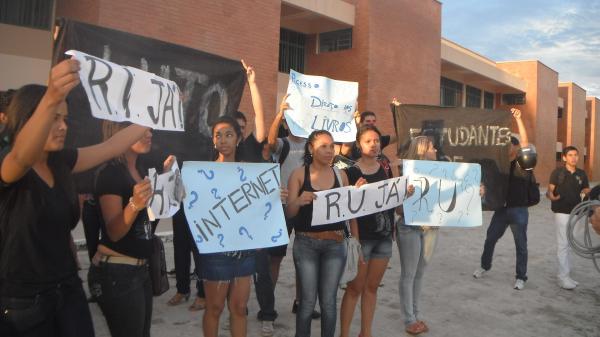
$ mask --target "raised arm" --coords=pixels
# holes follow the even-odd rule
[[[283,119],[283,114],[285,110],[290,108],[286,100],[289,95],[290,94],[286,94],[283,98],[278,111],[270,127],[268,137],[268,144],[271,152],[275,152],[277,147],[277,141],[279,128]]]
[[[2,180],[6,183],[12,183],[18,181],[34,164],[41,156],[44,150],[44,147],[53,123],[57,120],[65,117],[67,111],[60,108],[69,92],[79,83],[79,78],[78,74],[79,66],[79,62],[74,59],[65,60],[54,66],[51,70],[48,83],[48,87],[40,102],[31,116],[17,135],[12,148],[3,160],[0,169],[0,175]]]
[[[252,102],[255,115],[254,128],[255,136],[256,140],[260,143],[264,141],[265,137],[265,133],[264,110],[262,100],[258,87],[256,83],[256,73],[253,67],[247,65],[242,59],[241,61],[242,65],[246,71]]]
[[[517,124],[518,129],[520,137],[520,146],[522,147],[526,147],[529,145],[527,133],[525,126],[521,118],[522,114],[520,110],[515,108],[511,108],[511,112]]]
[[[115,134],[105,142],[95,145],[78,149],[78,158],[73,170],[74,173],[82,172],[100,164],[125,152],[130,147],[144,136],[144,133],[149,132],[150,128],[134,124],[133,124]]]

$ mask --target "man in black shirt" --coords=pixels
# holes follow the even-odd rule
[[[546,196],[552,201],[551,208],[555,215],[556,232],[557,238],[558,280],[559,286],[565,289],[573,289],[579,284],[570,277],[570,270],[569,257],[570,249],[567,238],[567,226],[570,213],[574,207],[582,201],[582,200],[590,191],[588,179],[586,173],[582,170],[576,167],[579,158],[578,149],[572,146],[566,146],[562,152],[562,158],[565,163],[564,167],[557,168],[551,174]]]
[[[495,211],[488,228],[480,266],[472,275],[476,278],[481,278],[492,266],[492,259],[495,246],[498,241],[503,235],[509,225],[513,234],[516,248],[516,281],[513,289],[522,290],[527,280],[527,266],[528,256],[527,243],[528,207],[527,192],[530,183],[534,183],[533,172],[522,169],[517,162],[517,152],[521,146],[524,147],[529,146],[527,134],[524,124],[521,118],[521,111],[513,108],[511,111],[518,127],[521,140],[511,136],[511,145],[509,156],[511,163],[509,178],[509,183],[504,208]]]

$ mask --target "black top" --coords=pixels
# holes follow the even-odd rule
[[[312,219],[313,203],[308,204],[300,207],[298,213],[294,219],[295,230],[301,232],[317,232],[335,230],[343,230],[345,227],[345,221],[325,225],[311,226]],[[316,192],[316,190],[312,186],[310,180],[310,166],[304,166],[305,168],[303,185],[299,191],[298,195],[301,195],[303,191]],[[340,183],[338,181],[334,171],[334,183],[331,189],[340,187]]]
[[[71,247],[70,231],[76,226],[79,216],[78,205],[72,179],[70,174],[77,160],[77,149],[65,149],[49,155],[48,162],[54,177],[54,186],[50,187],[33,169],[29,169],[22,178],[12,184],[0,183],[0,281],[2,294],[18,297],[30,297],[53,287],[59,283],[80,282],[77,276],[77,266]],[[11,147],[7,147],[0,153],[0,164],[9,152]]]
[[[353,142],[351,152],[348,158],[354,161],[358,160],[362,155],[361,151],[356,142]],[[382,135],[380,138],[380,146],[382,151],[386,146],[388,146],[391,140],[391,136],[389,135]]]
[[[153,246],[152,242],[153,236],[152,223],[149,219],[145,209],[139,212],[128,232],[119,240],[114,242],[108,237],[105,224],[102,222],[100,243],[109,248],[121,254],[131,257],[145,259],[149,258],[153,251]],[[124,164],[116,161],[112,161],[99,171],[96,183],[96,195],[97,201],[103,195],[116,195],[121,197],[123,210],[128,205],[129,199],[133,194],[133,189],[135,181]]]
[[[379,240],[386,237],[391,237],[391,230],[393,222],[393,215],[394,209],[390,209],[385,211],[364,216],[357,218],[360,240]],[[387,171],[380,165],[379,170],[373,174],[364,174],[358,166],[353,166],[346,169],[350,185],[354,185],[362,176],[368,183],[372,183],[388,179],[388,178],[392,177],[391,171]],[[383,227],[384,220],[388,224]]]
[[[578,168],[572,173],[563,167],[554,170],[550,177],[550,184],[555,185],[554,195],[560,195],[560,199],[551,203],[551,208],[553,212],[558,213],[570,214],[573,208],[582,201],[580,194],[582,190],[589,187],[589,183],[586,173],[582,170]]]
[[[533,182],[532,171],[523,170],[517,164],[515,159],[511,163],[506,201],[506,207],[528,207],[528,194],[529,184]]]
[[[240,151],[239,156],[239,160],[243,162],[257,163],[261,163],[266,161],[262,158],[263,143],[259,143],[255,137],[254,134],[250,134],[250,135],[241,142],[240,141],[239,148]]]

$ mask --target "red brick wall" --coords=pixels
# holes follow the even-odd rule
[[[134,0],[120,1],[98,0],[57,0],[56,17],[66,17],[89,23],[149,37],[189,47],[233,59],[244,58],[247,63],[253,65],[257,72],[257,80],[262,93],[264,104],[267,111],[267,124],[273,118],[275,105],[277,80],[281,0],[256,0],[251,2],[242,0],[214,1],[179,0],[166,1],[154,0]],[[239,109],[249,114],[253,111],[247,87]]]

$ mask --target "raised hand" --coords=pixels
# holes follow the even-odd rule
[[[402,105],[401,104],[400,100],[399,102],[398,100],[395,96],[390,103],[396,106]]]
[[[288,93],[286,93],[282,100],[282,101],[279,108],[279,113],[282,114],[286,110],[292,110],[288,103],[287,102],[287,98],[291,95]]]
[[[520,109],[515,108],[511,108],[511,112],[514,118],[516,119],[520,119],[522,114]]]
[[[170,171],[172,167],[176,160],[176,157],[173,155],[169,155],[165,160],[163,164],[163,172],[165,172]]]
[[[51,70],[48,82],[48,88],[46,92],[46,96],[51,99],[51,103],[57,104],[65,100],[65,99],[71,90],[80,83],[78,72],[80,68],[79,60],[71,59],[66,59],[54,66]]]
[[[247,78],[249,83],[251,84],[255,83],[256,75],[256,73],[253,67],[246,64],[244,60],[242,58],[241,62],[246,72]]]

